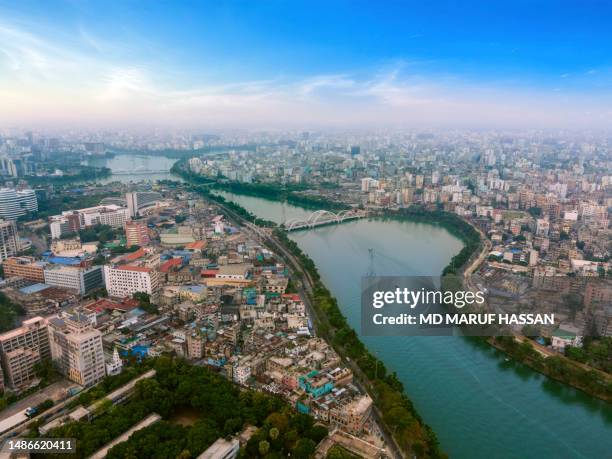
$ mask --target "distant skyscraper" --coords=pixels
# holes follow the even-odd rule
[[[356,156],[360,154],[360,146],[351,146],[351,155],[352,157]]]

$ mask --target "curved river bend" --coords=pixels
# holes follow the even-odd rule
[[[519,364],[505,362],[504,356],[489,346],[481,346],[461,337],[361,337],[369,349],[382,359],[390,370],[396,371],[418,411],[437,434],[443,449],[452,458],[612,458],[612,406],[542,376]],[[377,275],[438,275],[453,255],[461,249],[461,242],[444,230],[429,225],[407,222],[361,220],[289,234],[315,262],[325,283],[338,300],[342,310],[355,330],[360,331],[360,278],[371,269],[368,248],[374,248],[374,270]],[[220,193],[262,218],[280,222],[310,213],[302,208],[250,196]]]

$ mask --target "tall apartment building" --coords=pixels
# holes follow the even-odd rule
[[[94,385],[105,377],[105,362],[101,332],[93,327],[90,319],[86,316],[78,313],[49,319],[49,339],[52,358],[62,373],[71,380],[80,385],[87,387]]]
[[[36,282],[41,283],[45,283],[44,270],[46,263],[40,261],[36,261],[33,257],[25,256],[20,257],[13,257],[9,258],[2,263],[2,266],[4,270],[4,274],[6,278],[15,277],[19,277]]]
[[[144,292],[151,295],[156,294],[159,288],[159,272],[155,269],[150,267],[129,265],[104,265],[104,277],[107,291],[109,295],[113,297],[124,298],[132,295],[137,292]]]
[[[38,203],[35,191],[31,189],[21,190],[17,190],[10,188],[0,188],[0,217],[9,220],[16,220],[20,217],[30,212],[36,212],[38,209]]]
[[[152,206],[158,201],[162,199],[160,193],[154,192],[127,192],[126,197],[127,205],[129,210],[130,216],[134,217],[140,215],[140,211]]]
[[[80,267],[82,266],[48,265],[44,272],[44,282],[49,285],[75,290],[84,295],[94,290],[104,286],[104,282],[102,266]]]
[[[35,365],[44,359],[51,357],[47,321],[41,317],[34,317],[23,322],[22,326],[0,335],[0,353],[3,369],[7,379],[9,386],[15,388],[23,386],[30,382],[35,376]]]
[[[150,240],[147,225],[144,223],[132,221],[127,223],[126,222],[125,230],[127,247],[130,247],[134,245],[145,246],[149,244]]]
[[[20,248],[16,225],[14,221],[6,221],[0,220],[0,261],[6,260],[8,258],[16,255]]]
[[[59,239],[63,233],[76,232],[83,228],[98,225],[106,225],[117,228],[122,228],[130,218],[129,210],[127,208],[115,205],[102,205],[94,207],[64,212],[62,214],[53,216],[49,218],[51,235],[53,239]]]

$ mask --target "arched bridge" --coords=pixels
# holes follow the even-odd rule
[[[313,228],[317,226],[332,224],[338,224],[348,220],[363,218],[367,216],[367,212],[362,210],[344,210],[336,213],[326,210],[317,210],[304,219],[291,219],[285,222],[284,225],[287,231],[291,231],[309,228]]]

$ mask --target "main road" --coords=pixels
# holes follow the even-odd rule
[[[309,314],[314,318],[313,325],[316,335],[316,325],[320,320],[312,302],[315,284],[309,272],[302,267],[299,261],[268,229],[260,227],[248,221],[221,203],[214,202],[225,212],[227,216],[243,227],[248,229],[251,236],[260,241],[280,254],[287,264],[292,274],[303,273],[303,281],[297,287],[299,295],[303,298]],[[372,413],[382,435],[385,443],[389,448],[388,454],[395,459],[404,459],[408,457],[399,446],[383,421],[382,414],[374,402]],[[359,376],[354,380],[361,391],[370,395],[375,400],[372,386],[359,367],[351,360],[341,356],[344,363],[350,367],[354,375]]]

